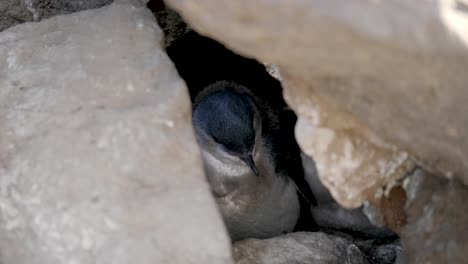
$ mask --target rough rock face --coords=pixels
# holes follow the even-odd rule
[[[14,25],[25,22],[35,21],[35,22],[57,15],[66,14],[89,9],[97,8],[103,6],[112,2],[114,0],[82,0],[78,1],[62,0],[2,0],[0,3],[0,32]]]
[[[353,244],[342,238],[319,232],[314,233],[304,232],[298,232],[274,238],[262,240],[256,239],[251,239],[245,240],[235,243],[233,251],[235,262],[238,264],[296,264],[303,263],[326,264],[366,264],[368,263],[359,249]]]
[[[285,98],[299,116],[296,126],[296,137],[303,151],[314,159],[321,181],[330,191],[335,200],[347,207],[358,207],[366,200],[372,200],[380,198],[382,192],[376,194],[377,191],[403,177],[414,165],[406,152],[399,150],[393,146],[382,141],[363,124],[353,116],[333,106],[327,101],[313,94],[308,90],[308,86],[283,74],[283,84],[285,88],[295,87],[285,91]]]
[[[161,48],[162,34],[151,13],[138,1],[119,1],[109,6],[66,16],[59,16],[37,23],[26,23],[0,33],[0,262],[5,264],[110,263],[230,263],[230,244],[204,178],[190,120],[190,101],[184,82],[179,78],[172,64]]]
[[[408,199],[405,208],[408,215],[408,223],[404,228],[401,233],[403,240],[403,245],[408,253],[409,263],[466,263],[466,258],[468,250],[468,202],[467,204],[468,190],[457,180],[446,180],[426,173],[418,169],[413,175],[406,180],[405,187]]]
[[[306,155],[302,155],[302,162],[304,169],[305,177],[317,201],[317,205],[311,207],[312,216],[317,225],[321,227],[339,230],[346,230],[377,237],[383,237],[393,235],[388,229],[377,226],[371,223],[367,216],[364,213],[362,207],[354,209],[348,209],[341,206],[334,200],[330,193],[321,182],[317,174],[314,161]]]
[[[468,103],[467,76],[468,60],[468,12],[466,0],[445,0],[417,2],[400,0],[378,1],[300,0],[285,1],[259,0],[224,1],[214,0],[167,0],[169,4],[179,11],[192,27],[202,33],[212,37],[238,52],[265,62],[276,64],[284,71],[308,83],[308,89],[339,109],[350,111],[381,137],[402,147],[418,158],[419,162],[432,170],[442,172],[447,176],[455,175],[468,185],[468,139]],[[293,93],[295,88],[289,87]]]

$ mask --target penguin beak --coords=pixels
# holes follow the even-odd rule
[[[259,175],[258,170],[253,160],[253,158],[251,154],[249,153],[245,153],[244,156],[244,160],[251,169],[253,173],[257,176]]]

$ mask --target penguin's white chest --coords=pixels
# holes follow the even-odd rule
[[[233,163],[229,164],[221,161],[217,159],[210,154],[205,152],[203,156],[204,158],[206,172],[213,192],[227,228],[233,241],[248,238],[268,238],[287,233],[292,231],[299,217],[300,208],[296,190],[294,183],[288,177],[281,177],[275,174],[274,169],[268,159],[263,156],[257,156],[255,162],[260,172],[259,176],[254,175],[248,166],[241,163],[237,164]]]

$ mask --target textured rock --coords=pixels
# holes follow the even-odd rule
[[[403,245],[407,252],[409,263],[426,263],[430,264],[443,263],[466,263],[466,258],[468,250],[468,206],[466,198],[468,197],[468,189],[457,180],[448,180],[428,174],[419,170],[405,181],[405,188],[408,199],[406,205],[406,209],[408,216],[408,223],[404,228],[401,233]]]
[[[366,200],[378,200],[383,193],[379,190],[403,177],[414,165],[406,152],[398,150],[397,148],[382,141],[371,131],[355,117],[333,106],[326,100],[310,92],[306,83],[282,74],[283,84],[287,89],[284,93],[286,101],[293,107],[298,116],[296,127],[296,138],[303,151],[314,158],[320,180],[332,194],[333,198],[345,207],[358,207]]]
[[[189,24],[198,31],[214,38],[236,51],[264,62],[272,63],[296,78],[307,80],[307,90],[339,109],[350,111],[381,137],[404,148],[414,155],[423,166],[450,176],[455,175],[468,185],[468,142],[467,91],[468,77],[466,70],[468,66],[468,12],[466,0],[436,0],[420,2],[398,0],[380,1],[296,0],[289,1],[257,0],[223,1],[214,0],[167,0],[169,4],[179,11]],[[290,86],[291,93],[299,93],[303,96],[312,97],[309,93],[303,93]]]
[[[326,264],[368,264],[363,255],[355,245],[342,238],[318,232],[317,233],[299,232],[265,240],[251,239],[245,240],[235,243],[233,251],[234,257],[237,264],[296,264],[303,263]]]
[[[150,11],[136,1],[119,1],[107,7],[64,16],[59,16],[37,23],[26,23],[0,33],[0,218],[0,262],[5,264],[110,263],[230,263],[230,244],[204,178],[190,120],[190,103],[187,89],[161,47],[162,35]]]
[[[12,26],[20,23],[33,21],[35,22],[57,15],[66,14],[89,9],[101,7],[112,2],[114,0],[82,0],[78,1],[62,0],[2,0],[0,3],[0,31],[4,30]]]
[[[317,205],[311,207],[311,213],[317,225],[321,227],[358,232],[368,235],[381,237],[392,235],[392,232],[384,228],[372,224],[364,213],[362,208],[350,209],[342,208],[333,198],[330,193],[320,181],[313,160],[305,155],[302,155],[302,160],[306,181],[308,182],[317,202]]]

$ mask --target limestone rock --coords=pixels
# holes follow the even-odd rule
[[[203,174],[200,159],[191,126],[190,102],[186,87],[161,47],[162,33],[155,22],[152,14],[139,1],[121,0],[107,7],[53,18],[37,23],[26,23],[0,33],[0,225],[0,263],[8,264],[109,263],[119,264],[140,263],[231,263],[230,244]]]
[[[468,206],[466,198],[468,197],[468,189],[457,180],[448,180],[431,175],[421,170],[417,170],[413,175],[406,180],[405,188],[408,199],[406,205],[406,211],[408,215],[408,223],[401,232],[404,247],[407,252],[409,263],[466,263],[466,258],[468,250]]]
[[[367,235],[381,237],[388,236],[392,234],[389,230],[373,224],[364,213],[362,207],[354,209],[348,209],[341,206],[334,200],[330,193],[321,182],[317,174],[314,161],[306,155],[302,155],[302,160],[306,182],[308,182],[317,202],[317,206],[311,206],[311,211],[313,218],[318,226],[340,230],[345,230],[362,233]]]
[[[296,137],[301,148],[305,153],[313,157],[321,183],[329,190],[334,199],[342,205],[349,208],[358,207],[366,200],[379,199],[383,194],[379,190],[403,177],[415,166],[407,153],[381,140],[361,122],[350,114],[330,105],[328,101],[310,92],[307,85],[303,82],[283,74],[283,85],[287,89],[284,93],[286,101],[293,107],[298,116],[296,127]]]
[[[419,2],[399,0],[383,1],[297,0],[288,1],[258,0],[223,1],[215,0],[167,0],[177,10],[194,29],[219,41],[236,51],[249,57],[255,57],[260,61],[274,64],[295,78],[304,79],[308,85],[307,90],[340,109],[350,111],[380,137],[408,151],[418,159],[419,163],[433,171],[441,172],[448,176],[456,176],[468,185],[468,115],[468,103],[467,76],[468,60],[468,5],[466,0],[439,0]],[[290,86],[288,94],[300,93],[307,98],[312,97],[309,92],[303,93]],[[391,150],[379,149],[389,155],[396,154]],[[351,196],[356,196],[354,192],[346,192]]]
[[[237,264],[296,264],[303,263],[326,264],[367,264],[367,262],[359,249],[353,244],[342,238],[319,232],[315,233],[305,232],[298,232],[274,238],[262,240],[256,239],[248,239],[235,243],[233,251],[234,257]]]

